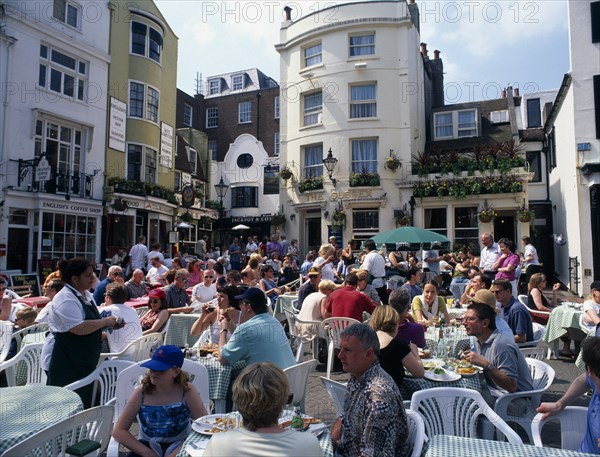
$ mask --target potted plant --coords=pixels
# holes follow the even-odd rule
[[[363,171],[359,173],[352,173],[350,180],[350,187],[365,186],[378,186],[380,183],[380,177],[378,173],[374,172],[369,172]]]
[[[126,210],[128,206],[126,201],[120,198],[116,198],[113,203],[112,206],[112,208],[116,211],[124,211]]]
[[[332,215],[332,224],[333,226],[338,228],[343,227],[346,221],[346,214],[344,210],[343,205],[340,201],[334,211]]]
[[[293,177],[293,173],[291,169],[286,166],[284,166],[280,171],[280,177],[285,181],[292,178]]]
[[[394,153],[393,149],[390,149],[390,153],[389,157],[386,158],[385,161],[384,167],[393,172],[395,172],[402,165],[400,160],[396,154]]]
[[[535,217],[535,211],[531,210],[524,205],[518,209],[517,213],[517,217],[520,222],[531,222]]]
[[[298,185],[301,193],[306,191],[322,189],[323,187],[323,176],[318,176],[312,177],[312,176],[300,181]]]
[[[483,205],[482,208],[478,214],[478,217],[481,222],[486,223],[492,222],[497,215],[497,214],[494,210],[492,205],[487,202],[489,201],[485,200]]]
[[[278,211],[278,212],[272,215],[271,218],[271,225],[277,226],[281,225],[285,225],[286,219],[286,215],[282,212]]]

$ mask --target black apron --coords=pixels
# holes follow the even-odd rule
[[[101,334],[103,330],[99,329],[87,335],[76,335],[70,332],[55,333],[55,343],[52,354],[48,375],[47,385],[60,386],[65,386],[86,376],[96,369],[102,346]],[[95,320],[101,317],[93,301],[91,305],[86,304],[79,295],[72,291],[82,305],[84,313],[84,320]],[[84,404],[84,408],[88,408],[91,404],[93,387],[93,383],[87,386],[76,390]]]

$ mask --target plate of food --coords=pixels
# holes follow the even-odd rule
[[[424,349],[418,348],[419,356],[422,359],[429,359],[431,356],[431,351],[427,349]]]
[[[471,363],[466,360],[450,359],[448,366],[451,369],[456,373],[462,376],[472,376],[477,374],[482,371],[482,368],[471,364]]]
[[[231,413],[227,414],[215,414],[204,416],[195,420],[192,424],[192,429],[199,433],[207,435],[212,435],[232,430],[238,428],[240,425],[241,420],[238,413]]]
[[[440,367],[444,366],[445,364],[444,360],[435,358],[433,358],[429,359],[423,360],[423,366],[426,371],[430,371]]]
[[[455,381],[461,378],[461,375],[451,371],[446,370],[443,368],[439,367],[429,371],[425,371],[425,378],[435,381],[444,382]]]
[[[325,430],[327,426],[320,419],[303,415],[302,418],[304,425],[303,431],[308,431],[315,435],[315,436],[319,436]],[[285,414],[278,420],[278,426],[284,429],[288,429],[290,428],[293,415],[291,414]]]

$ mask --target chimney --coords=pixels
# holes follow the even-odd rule
[[[422,42],[420,45],[421,51],[421,53],[423,57],[427,57],[428,52],[427,49],[427,43]]]
[[[437,60],[439,59],[440,51],[438,50],[434,50],[434,59]]]
[[[513,89],[512,85],[509,85],[506,90],[508,99],[513,97]]]
[[[520,92],[519,88],[515,88],[514,91],[514,95],[515,97],[519,97],[520,96]]]
[[[507,97],[507,93],[506,88],[503,88],[502,91],[502,98],[506,98]]]
[[[287,21],[291,21],[291,14],[292,8],[289,6],[285,6],[284,8],[285,16],[285,20]]]

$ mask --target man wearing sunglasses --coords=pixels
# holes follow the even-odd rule
[[[123,272],[121,266],[111,266],[108,271],[108,275],[104,280],[100,281],[94,291],[93,296],[95,302],[97,306],[99,306],[104,303],[104,298],[106,291],[107,286],[112,283],[115,282],[119,284],[124,285]]]

